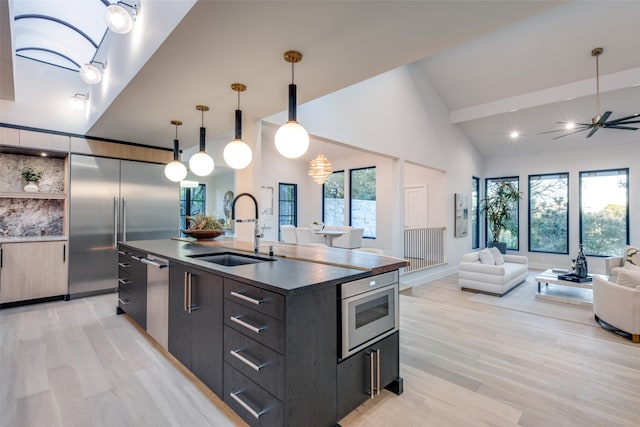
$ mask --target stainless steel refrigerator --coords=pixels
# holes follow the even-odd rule
[[[70,163],[69,246],[69,296],[75,298],[113,291],[117,288],[118,258],[116,247],[118,241],[172,238],[179,235],[179,185],[164,178],[164,165],[72,154]]]

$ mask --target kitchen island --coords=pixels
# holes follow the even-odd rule
[[[120,243],[120,279],[119,312],[126,312],[143,328],[163,331],[156,323],[164,323],[168,351],[252,426],[331,426],[365,400],[378,394],[383,386],[401,394],[403,381],[399,377],[397,314],[397,292],[398,270],[406,264],[404,260],[347,250],[276,243],[261,246],[261,253],[254,254],[249,243],[223,239],[218,241],[155,240]],[[375,288],[377,282],[388,291],[375,297],[384,299],[370,324],[396,320],[391,326],[344,352],[350,334],[345,335],[346,306],[340,290],[353,283]],[[162,265],[153,259],[163,259],[168,267],[165,309],[161,298],[148,307],[146,270]],[[146,314],[159,310],[168,314],[150,322]],[[160,344],[164,338],[152,335]],[[268,256],[271,245],[275,256]]]

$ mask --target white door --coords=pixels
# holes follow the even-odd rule
[[[428,219],[427,211],[428,201],[428,195],[427,186],[421,186],[417,187],[406,187],[404,190],[404,213],[405,217],[404,224],[404,228],[422,228],[427,227]]]

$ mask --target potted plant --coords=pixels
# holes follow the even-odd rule
[[[27,166],[22,169],[21,174],[22,177],[27,183],[24,188],[24,191],[29,192],[38,192],[39,188],[37,184],[43,176],[43,172],[37,170],[30,166]]]
[[[487,242],[487,247],[497,247],[501,253],[506,253],[506,248],[507,244],[504,242],[500,242],[500,234],[507,229],[507,222],[511,217],[511,212],[516,203],[522,198],[522,192],[518,191],[513,183],[509,181],[500,181],[493,193],[481,200],[480,207],[481,212],[485,215],[492,238],[491,242]]]
[[[311,227],[312,230],[316,231],[320,231],[324,228],[324,224],[322,222],[314,221],[313,220]]]

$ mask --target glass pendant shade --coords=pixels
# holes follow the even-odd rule
[[[79,71],[80,76],[82,80],[86,83],[91,84],[96,84],[100,82],[102,78],[102,73],[94,64],[88,63],[82,66]]]
[[[135,16],[133,12],[121,4],[113,4],[107,7],[105,11],[105,20],[109,29],[116,33],[123,34],[130,32],[135,21]]]
[[[309,136],[306,130],[296,121],[289,121],[279,128],[275,136],[275,144],[277,149],[284,157],[291,158],[297,158],[303,155],[307,151],[309,144]]]
[[[310,165],[308,175],[312,177],[315,182],[319,184],[324,184],[328,178],[329,175],[333,172],[332,169],[331,164],[327,158],[322,154],[318,154],[314,159],[310,161]]]
[[[227,144],[224,150],[223,155],[224,159],[228,166],[234,169],[242,169],[248,166],[252,160],[252,150],[243,140],[235,139]]]
[[[171,181],[175,182],[179,182],[183,180],[187,175],[187,169],[181,161],[177,160],[173,160],[165,166],[164,172],[166,177]]]
[[[189,161],[189,167],[193,173],[199,176],[206,176],[212,173],[215,166],[213,158],[207,153],[202,150],[191,157]]]

